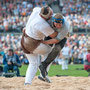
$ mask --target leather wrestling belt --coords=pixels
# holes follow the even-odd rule
[[[33,52],[38,46],[39,44],[40,46],[41,40],[36,40],[28,36],[25,32],[25,31],[24,29],[23,34],[21,40],[21,46],[24,53],[28,54],[33,53]]]

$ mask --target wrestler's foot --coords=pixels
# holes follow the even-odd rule
[[[42,63],[39,67],[40,73],[41,73],[43,78],[46,78],[47,73],[46,69]]]
[[[43,80],[41,81],[45,81],[45,79],[43,77],[39,76],[38,75],[38,79]]]
[[[38,76],[38,80],[39,79],[46,82],[51,83],[51,81],[47,75],[46,78],[41,77],[43,76]]]

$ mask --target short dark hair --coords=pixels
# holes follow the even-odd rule
[[[53,13],[52,9],[48,6],[44,6],[41,8],[40,15],[46,19],[49,19],[51,17],[51,13]]]
[[[14,52],[13,49],[10,48],[8,51]]]
[[[46,6],[45,5],[43,12],[44,15],[47,15],[49,12],[48,8],[50,7]]]

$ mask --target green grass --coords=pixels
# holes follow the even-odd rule
[[[52,65],[49,71],[49,76],[62,75],[74,76],[78,77],[79,76],[87,77],[88,75],[88,73],[84,70],[77,70],[77,68],[81,69],[84,68],[83,65],[76,64],[78,65],[74,64],[76,65],[69,65],[69,69],[67,70],[63,70],[61,69],[61,65]],[[25,75],[28,65],[23,65],[20,69],[20,73],[21,75]],[[36,75],[39,75],[39,71],[38,71]]]

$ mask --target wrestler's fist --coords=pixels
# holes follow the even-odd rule
[[[55,32],[49,36],[52,38],[55,38],[57,36],[58,32]]]

